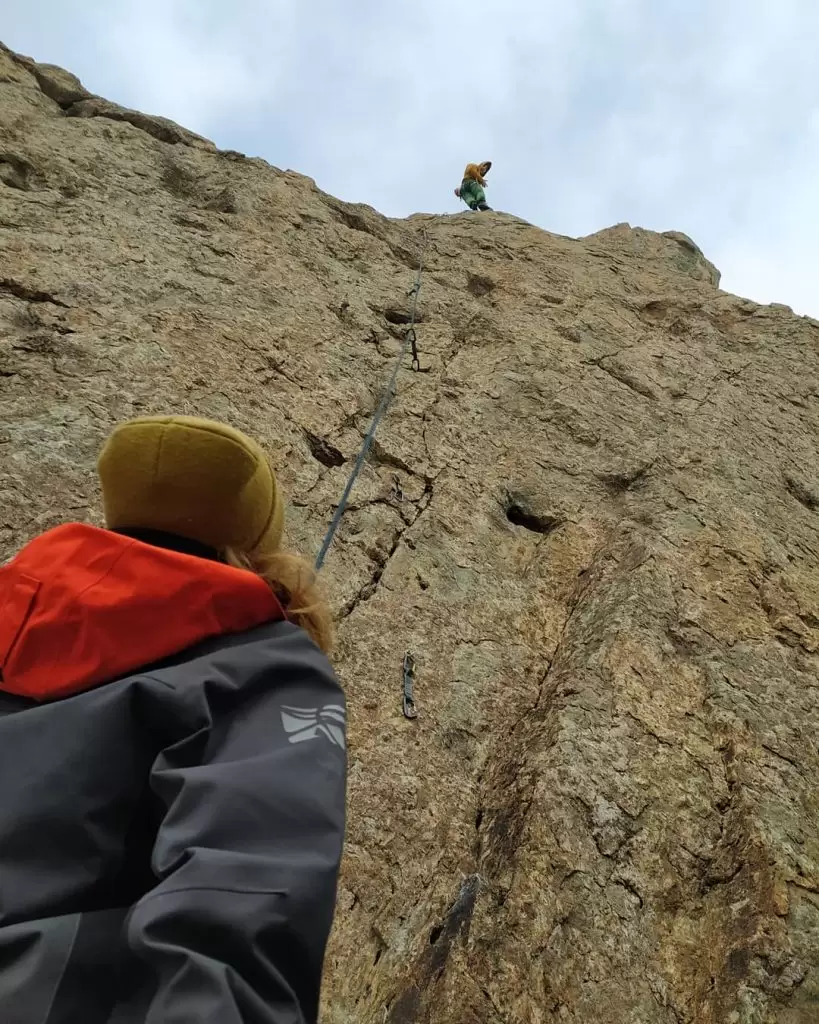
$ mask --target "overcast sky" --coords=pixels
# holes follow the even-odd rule
[[[467,161],[492,159],[488,202],[555,232],[579,237],[620,221],[658,230],[678,229],[690,235],[723,273],[722,287],[762,302],[778,301],[819,319],[819,0],[353,0],[23,0],[4,0],[0,31],[7,46],[77,73],[88,89],[123,104],[170,117],[227,147],[309,175],[325,190],[347,200],[368,203],[390,216],[459,210],[453,191]]]

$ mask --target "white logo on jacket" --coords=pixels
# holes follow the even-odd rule
[[[331,704],[316,708],[302,708],[284,705],[281,710],[282,723],[290,743],[297,743],[322,737],[329,739],[335,745],[345,749],[345,711],[342,705]]]

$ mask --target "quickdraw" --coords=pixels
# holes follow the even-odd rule
[[[403,657],[403,718],[418,718],[418,711],[413,693],[413,687],[416,677],[416,661],[411,652],[407,650]]]
[[[420,372],[421,368],[417,346],[417,335],[414,327],[410,327],[407,331],[406,336],[406,341],[411,345],[412,360],[411,364],[412,368],[415,372]]]
[[[408,296],[413,298],[410,316],[410,324],[406,332],[404,345],[411,345],[411,366],[414,372],[423,372],[420,363],[417,345],[417,335],[415,327],[417,312],[417,305],[421,287],[420,270],[418,278],[409,291]]]

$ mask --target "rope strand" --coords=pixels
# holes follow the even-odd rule
[[[428,240],[426,229],[424,227],[423,242],[416,279],[411,292],[413,298],[410,314],[410,320],[402,347],[392,372],[389,382],[363,441],[357,460],[347,482],[315,563],[316,572],[322,568],[328,552],[346,509],[351,491],[362,469],[377,428],[394,394],[397,376],[408,350],[412,346],[412,366],[415,371],[420,369],[417,350],[417,341],[415,329],[418,302],[421,286],[421,281]]]

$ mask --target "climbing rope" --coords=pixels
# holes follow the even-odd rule
[[[426,228],[423,230],[423,241],[415,283],[409,293],[412,298],[409,322],[402,347],[391,375],[389,382],[363,441],[357,460],[347,482],[315,563],[316,572],[321,569],[347,506],[350,494],[363,466],[377,428],[394,394],[397,376],[408,350],[412,352],[412,369],[417,372],[421,370],[418,352],[415,325],[424,263],[428,242]]]

